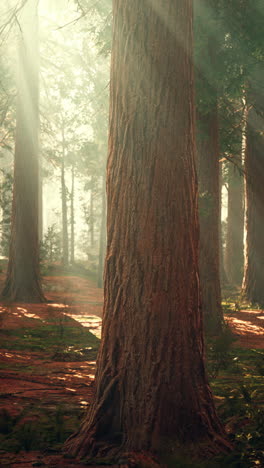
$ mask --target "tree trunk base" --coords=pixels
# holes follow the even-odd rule
[[[82,460],[85,460],[85,464],[90,465],[105,465],[114,466],[120,468],[166,468],[169,461],[173,463],[174,459],[177,467],[177,459],[182,460],[186,459],[187,462],[195,461],[197,462],[208,459],[221,454],[230,453],[233,449],[233,445],[228,439],[217,434],[211,439],[202,440],[196,443],[182,444],[176,442],[170,441],[163,446],[159,454],[155,455],[147,451],[126,451],[124,444],[120,446],[108,444],[107,441],[96,440],[92,437],[82,438],[81,444],[78,434],[74,434],[66,442],[64,446],[64,453]]]

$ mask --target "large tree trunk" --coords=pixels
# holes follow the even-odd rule
[[[39,119],[38,110],[38,55],[37,32],[37,0],[29,0],[24,8],[24,13],[20,24],[19,67],[17,113],[14,168],[14,180],[10,252],[7,276],[2,296],[7,301],[40,302],[45,300],[40,286],[38,225],[39,215],[38,211],[39,179],[38,154],[38,123]]]
[[[264,265],[264,244],[263,240],[264,226],[264,161],[263,156],[264,152],[263,119],[252,106],[248,112],[246,134],[245,169],[246,185],[246,245],[245,266],[243,284],[243,291],[246,297],[250,302],[259,304],[264,308],[264,289],[263,285]],[[262,97],[262,106],[264,101]]]
[[[105,272],[105,297],[101,346],[97,363],[95,396],[90,410],[78,433],[67,440],[66,449],[78,456],[104,456],[108,453],[139,451],[177,450],[177,444],[185,443],[190,449],[217,452],[226,446],[223,430],[215,412],[212,396],[205,376],[198,268],[198,236],[197,191],[194,150],[193,83],[192,60],[192,1],[186,0],[143,1],[113,0],[113,50],[112,55],[109,150],[107,181],[108,209],[108,242]]]
[[[228,161],[228,207],[227,230],[225,256],[225,268],[230,285],[241,285],[243,277],[244,249],[244,199],[244,179],[241,173],[242,165],[242,155],[241,155],[233,161],[237,164]]]
[[[211,332],[218,332],[221,330],[223,318],[221,303],[220,268],[220,241],[219,234],[220,210],[219,169],[218,123],[217,104],[217,98],[214,104],[206,115],[199,115],[199,123],[200,128],[198,140],[199,168],[199,189],[200,195],[199,199],[200,225],[200,271],[202,295],[202,301],[206,327]]]

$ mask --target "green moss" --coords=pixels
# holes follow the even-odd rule
[[[1,342],[1,347],[10,350],[46,351],[53,353],[56,349],[60,349],[71,346],[78,349],[91,347],[92,349],[97,350],[99,343],[98,339],[84,327],[79,327],[71,326],[71,320],[66,318],[64,321],[56,320],[50,324],[43,324],[39,327],[35,328],[23,328],[15,330],[0,330]]]
[[[21,450],[29,451],[46,449],[47,447],[59,449],[64,442],[69,436],[73,432],[79,427],[82,410],[79,406],[70,409],[60,404],[52,410],[32,405],[21,412],[17,418],[12,418],[7,412],[9,424],[8,428],[4,427],[4,434],[0,435],[0,449],[11,452],[17,452]]]

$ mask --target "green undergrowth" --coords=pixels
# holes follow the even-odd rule
[[[87,360],[95,358],[99,343],[99,339],[94,335],[85,327],[71,325],[73,320],[66,317],[62,317],[47,323],[41,323],[38,327],[32,328],[22,328],[11,330],[0,330],[0,337],[1,349],[38,352],[44,352],[54,355],[54,359],[58,356],[58,360],[67,360],[67,357],[73,360]]]
[[[52,276],[60,276],[64,277],[71,276],[76,276],[81,278],[88,279],[95,282],[97,281],[97,272],[89,269],[85,267],[85,266],[81,264],[77,264],[71,265],[67,267],[55,263],[51,264],[47,263],[41,263],[41,274],[43,277],[47,276],[51,277]]]
[[[185,455],[179,456],[165,456],[164,460],[168,468],[245,468],[264,467],[264,350],[242,349],[235,346],[235,342],[232,338],[229,331],[225,330],[222,336],[210,341],[207,345],[207,365],[211,388],[215,398],[218,414],[225,427],[229,438],[234,447],[233,451],[228,454],[217,456],[205,461],[197,462]]]
[[[226,326],[222,334],[219,338],[209,339],[207,343],[207,367],[211,388],[214,395],[219,416],[225,427],[229,437],[234,445],[234,451],[227,456],[221,456],[196,467],[215,468],[222,467],[243,468],[260,467],[264,466],[264,445],[263,441],[264,427],[264,350],[239,348],[236,344],[236,340]]]
[[[82,407],[69,405],[59,405],[53,408],[46,408],[30,405],[25,408],[18,416],[13,417],[4,409],[0,410],[0,451],[11,452],[17,453],[21,451],[41,450],[54,449],[59,450],[66,439],[79,427],[84,411]]]

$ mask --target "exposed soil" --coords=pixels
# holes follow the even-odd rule
[[[239,311],[235,311],[230,314],[226,315],[225,318],[231,329],[233,333],[237,338],[236,345],[243,348],[254,349],[264,349],[264,312],[259,310],[241,310]]]
[[[56,413],[58,407],[62,408],[63,420],[68,420],[71,428],[71,415],[75,415],[75,423],[89,405],[93,394],[93,384],[95,368],[95,356],[88,351],[87,359],[69,360],[70,352],[64,360],[64,354],[51,348],[37,350],[17,349],[16,336],[11,333],[6,349],[0,341],[1,386],[0,391],[0,410],[3,419],[6,415],[13,420],[18,419],[18,426],[35,420],[37,421],[50,412]],[[88,329],[100,338],[103,297],[103,293],[101,289],[96,288],[93,282],[87,279],[71,276],[53,276],[44,278],[44,285],[45,293],[49,303],[45,304],[24,304],[0,305],[0,328],[3,337],[6,332],[35,329],[55,323],[59,332],[63,335],[65,326],[75,327],[81,329]],[[48,443],[46,448],[39,451],[30,449],[19,451],[19,453],[9,452],[5,449],[0,450],[0,467],[17,467],[26,468],[34,466],[58,467],[87,466],[76,461],[65,458],[55,449],[49,448]],[[246,348],[260,349],[264,347],[263,333],[264,321],[264,313],[256,310],[241,310],[227,315],[226,319],[237,338],[236,345]],[[0,287],[4,276],[0,275]]]

